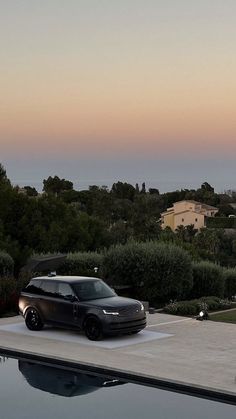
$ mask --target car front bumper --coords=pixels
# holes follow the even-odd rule
[[[131,317],[114,316],[110,315],[105,315],[103,321],[103,330],[104,334],[114,335],[138,332],[146,327],[146,316],[143,312],[141,316]]]

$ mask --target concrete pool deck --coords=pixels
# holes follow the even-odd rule
[[[53,335],[48,334],[43,337],[34,332],[34,336],[13,331],[5,330],[5,326],[23,323],[21,316],[0,319],[0,347],[2,351],[9,349],[18,351],[24,354],[40,355],[55,359],[97,366],[150,377],[181,382],[188,385],[198,386],[236,395],[236,325],[227,323],[205,321],[201,322],[194,319],[157,313],[148,316],[148,325],[147,330],[159,334],[164,334],[163,338],[144,341],[138,343],[127,336],[127,344],[119,347],[119,343],[111,348],[97,346],[91,343],[86,345],[63,339],[63,330],[60,341]]]

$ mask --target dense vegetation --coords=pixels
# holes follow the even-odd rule
[[[210,311],[214,311],[227,309],[231,308],[231,304],[228,300],[224,300],[219,298],[209,296],[211,297],[204,297],[204,298],[185,301],[177,301],[179,302],[174,301],[170,303],[164,307],[164,312],[169,314],[182,315],[187,315],[194,316],[199,314],[200,310],[206,308]]]
[[[118,245],[108,250],[105,255],[103,263],[104,277],[116,284],[121,284],[132,285],[134,294],[139,293],[141,297],[155,303],[160,303],[174,299],[178,299],[185,298],[189,293],[192,287],[192,270],[191,259],[187,252],[175,245],[154,241],[143,243],[139,243],[131,242],[125,245]]]
[[[77,191],[73,189],[73,183],[57,176],[51,177],[43,181],[44,194],[39,195],[35,189],[29,186],[24,187],[23,192],[17,187],[13,187],[7,177],[5,169],[0,164],[0,249],[9,253],[14,260],[16,274],[30,255],[34,253],[63,253],[83,251],[99,251],[116,244],[124,244],[131,239],[140,242],[150,240],[159,240],[173,243],[187,250],[195,260],[206,259],[228,266],[235,266],[236,258],[236,235],[227,235],[224,229],[204,229],[198,235],[191,225],[184,228],[180,226],[175,233],[168,229],[162,232],[159,221],[161,212],[165,210],[175,202],[184,199],[194,199],[208,204],[217,206],[221,217],[236,213],[229,204],[236,201],[236,194],[217,194],[211,186],[205,181],[198,190],[182,190],[160,194],[158,189],[151,188],[147,192],[144,182],[141,187],[120,182],[114,183],[110,191],[105,187],[90,186],[89,190]]]
[[[222,220],[232,220],[227,225],[234,226],[235,218],[225,218],[229,215],[236,215],[236,210],[229,204],[236,203],[236,193],[219,194],[205,181],[198,190],[182,190],[160,194],[158,189],[151,188],[147,191],[144,182],[141,187],[119,182],[113,184],[112,188],[92,186],[87,190],[77,191],[73,189],[73,183],[57,176],[43,180],[43,194],[39,194],[33,187],[26,186],[22,189],[12,186],[3,167],[0,163],[0,278],[0,304],[5,305],[9,278],[18,278],[22,267],[30,256],[36,253],[68,253],[67,259],[61,268],[61,273],[71,274],[94,275],[94,267],[98,268],[100,275],[113,282],[130,286],[135,295],[159,304],[174,299],[187,299],[213,295],[231,298],[236,292],[235,268],[236,260],[236,231],[222,228]],[[179,226],[174,233],[168,228],[162,230],[160,226],[160,214],[174,203],[184,199],[191,199],[219,207],[219,221],[214,222],[217,228],[206,228],[198,232],[191,226]],[[11,296],[11,285],[8,290]]]

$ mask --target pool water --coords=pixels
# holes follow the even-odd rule
[[[236,419],[236,410],[235,406],[166,391],[151,387],[128,383],[115,379],[93,375],[83,372],[79,372],[59,367],[36,363],[32,361],[0,357],[0,419],[55,419],[119,419],[196,419]]]

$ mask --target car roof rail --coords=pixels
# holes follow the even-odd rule
[[[55,277],[57,275],[55,270],[54,272],[53,270],[53,272],[48,273],[48,277]]]

